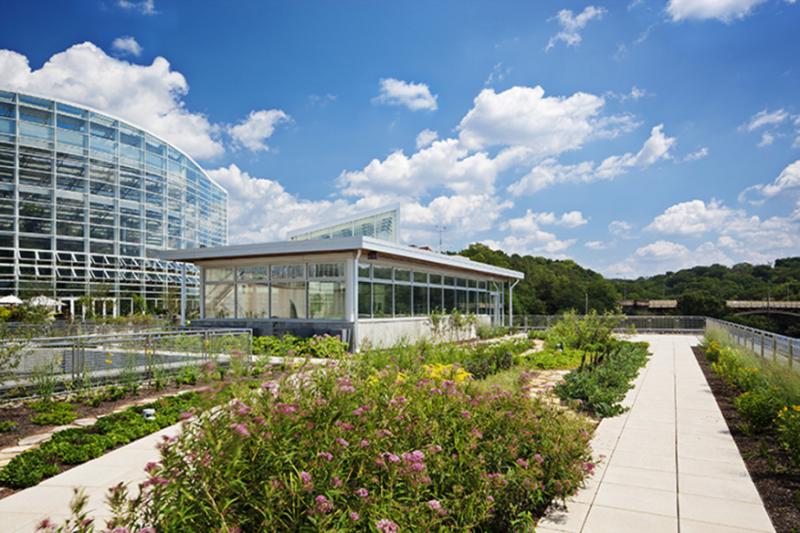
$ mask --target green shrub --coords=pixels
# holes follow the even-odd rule
[[[594,310],[582,317],[573,311],[564,314],[562,318],[547,331],[546,344],[548,348],[555,349],[560,347],[595,352],[607,352],[611,350],[616,341],[612,335],[614,330],[622,325],[624,319],[623,315],[607,314],[599,314]]]
[[[556,394],[563,400],[575,403],[578,408],[602,417],[614,416],[625,411],[620,404],[627,392],[632,386],[630,382],[636,377],[640,369],[646,362],[648,358],[647,343],[621,342],[617,351],[605,357],[596,364],[588,365],[573,371],[566,375],[564,381],[555,387]]]
[[[333,358],[338,359],[343,357],[347,354],[348,344],[338,337],[327,335],[317,335],[310,338],[305,341],[305,353],[302,355],[307,355],[314,358]]]
[[[548,334],[547,330],[529,330],[527,335],[529,340],[546,340]]]
[[[59,469],[51,455],[40,449],[31,449],[15,457],[4,467],[0,471],[0,485],[16,489],[24,488],[35,485],[44,479],[52,476],[58,474]]]
[[[476,329],[476,333],[479,339],[488,339],[505,336],[509,333],[509,328],[502,326],[490,325],[484,324],[480,324]]]
[[[746,421],[745,430],[750,433],[763,433],[771,430],[778,414],[784,405],[782,400],[779,395],[778,391],[773,388],[765,386],[746,391],[735,398],[733,403],[738,412],[743,416]]]
[[[5,421],[0,421],[0,433],[5,433],[12,432],[16,430],[17,426],[16,422],[12,421],[8,421],[4,420]]]
[[[560,369],[573,369],[579,366],[584,356],[584,352],[572,349],[557,350],[551,349],[547,349],[528,355],[522,363],[529,367],[543,370]]]
[[[778,414],[776,421],[776,427],[778,440],[782,447],[789,455],[795,466],[800,467],[800,405],[792,405],[791,407],[785,406]]]
[[[56,402],[44,400],[40,400],[31,404],[36,414],[31,417],[31,421],[35,424],[40,425],[63,425],[68,424],[75,420],[79,415],[74,411],[74,406],[67,402]]]
[[[440,379],[417,368],[403,373],[391,368],[377,372],[364,364],[357,368],[330,368],[306,373],[302,382],[288,379],[263,384],[264,393],[241,392],[238,399],[186,428],[176,442],[163,445],[161,462],[150,469],[144,497],[133,504],[132,513],[119,512],[117,525],[133,530],[149,527],[165,531],[215,531],[232,527],[245,531],[374,531],[378,524],[396,524],[402,531],[463,530],[504,531],[531,528],[554,498],[564,498],[576,490],[592,467],[585,422],[545,403],[510,393],[477,394],[447,378]]]
[[[767,386],[767,382],[757,366],[752,366],[748,365],[748,361],[732,349],[728,347],[723,347],[717,354],[717,361],[712,363],[712,370],[716,373],[730,386],[742,392],[745,392]]]
[[[80,464],[100,456],[110,447],[110,441],[105,436],[88,432],[81,429],[68,429],[54,434],[52,439],[41,446],[42,452],[49,454],[61,463],[67,465],[73,465]]]
[[[722,350],[720,343],[714,340],[712,340],[706,344],[705,349],[705,356],[707,360],[712,363],[717,362],[719,359],[720,354]]]

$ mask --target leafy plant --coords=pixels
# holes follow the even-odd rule
[[[58,474],[59,468],[55,463],[51,455],[40,449],[34,448],[14,457],[7,465],[0,470],[0,485],[16,489],[29,487],[37,484],[44,479],[52,476]]]
[[[556,394],[563,400],[575,403],[578,408],[600,417],[614,416],[625,411],[620,403],[632,386],[630,382],[636,377],[640,369],[646,362],[648,358],[647,344],[623,342],[612,356],[606,357],[596,364],[584,366],[567,374],[563,382],[555,387]]]
[[[31,421],[35,424],[40,425],[63,425],[68,424],[75,420],[78,416],[72,404],[67,402],[56,402],[49,400],[39,400],[31,404],[32,409],[37,413],[31,417]]]
[[[13,421],[8,420],[0,421],[0,433],[7,433],[15,431],[17,427],[17,423]]]
[[[773,388],[765,386],[749,390],[741,394],[734,399],[734,405],[737,410],[746,420],[745,430],[751,433],[761,433],[769,431],[773,426],[779,412],[784,406],[784,404],[777,391]]]
[[[778,440],[782,447],[788,454],[794,465],[800,467],[800,405],[793,405],[790,407],[785,405],[776,417],[776,427]]]

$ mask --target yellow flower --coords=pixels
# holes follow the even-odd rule
[[[111,359],[107,359],[106,358],[105,363],[109,365],[112,364],[112,360]]]
[[[800,405],[795,405],[791,408],[796,412],[800,412]]]

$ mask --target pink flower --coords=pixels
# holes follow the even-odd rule
[[[148,462],[144,468],[145,472],[150,473],[155,470],[158,466],[158,463],[154,462]]]
[[[250,433],[246,425],[239,423],[233,423],[229,426],[241,436],[246,438],[250,436]]]
[[[382,453],[382,457],[392,463],[397,463],[401,462],[401,461],[400,457],[395,454],[387,452]]]
[[[368,490],[365,488],[360,488],[355,491],[355,495],[361,498],[367,498],[369,494]]]
[[[544,463],[544,459],[541,454],[537,453],[534,456],[534,460],[540,465]]]
[[[352,431],[355,427],[354,425],[349,423],[338,420],[334,423],[335,426],[343,429],[347,431]]]
[[[329,462],[333,460],[333,456],[330,452],[324,451],[322,451],[318,453],[318,457],[324,458],[325,460]]]
[[[495,502],[494,501],[494,497],[492,495],[488,495],[490,496],[487,496],[487,501],[491,503]]]
[[[353,393],[357,390],[351,385],[343,385],[339,387],[339,391],[343,393]]]
[[[407,400],[404,396],[399,396],[392,398],[389,403],[393,406],[397,406],[405,404]]]
[[[438,500],[432,499],[427,502],[428,507],[433,511],[437,513],[439,516],[443,516],[447,514],[447,511],[443,508],[441,504]]]
[[[250,406],[245,405],[241,405],[237,411],[239,415],[244,415],[248,414],[251,410]]]
[[[376,527],[380,533],[395,533],[399,530],[399,526],[391,520],[385,519],[381,519],[376,523]]]
[[[365,413],[369,411],[370,411],[371,407],[368,405],[364,405],[352,411],[352,414],[356,416],[361,416]]]
[[[359,445],[361,448],[365,448],[369,446],[370,442],[366,439],[362,439],[359,444]]]
[[[529,463],[523,458],[518,458],[516,461],[516,463],[520,466],[524,468],[528,468],[529,467]]]
[[[390,430],[386,429],[380,429],[376,431],[376,435],[379,437],[389,437],[393,436],[393,434]]]
[[[341,487],[343,483],[339,477],[335,476],[331,479],[331,483],[334,488],[339,488]]]
[[[350,519],[355,522],[356,521],[360,520],[360,515],[356,512],[350,512],[349,515]]]
[[[463,418],[470,419],[472,415],[471,414],[470,412],[466,410],[462,410],[461,413],[460,413]]]
[[[342,438],[339,437],[335,439],[335,442],[341,446],[342,447],[347,447],[349,446],[349,442]]]
[[[285,414],[293,414],[298,411],[298,407],[294,404],[280,403],[275,403],[275,409],[278,413]]]
[[[301,471],[300,473],[300,477],[303,483],[307,484],[312,482],[312,478],[311,474],[305,471]]]
[[[334,507],[333,505],[327,497],[323,495],[319,495],[315,498],[316,504],[316,508],[317,512],[324,514],[332,511]]]
[[[185,411],[180,414],[179,419],[182,421],[192,418],[193,414],[191,411]]]

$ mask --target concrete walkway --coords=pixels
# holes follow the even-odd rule
[[[586,488],[568,502],[566,510],[553,510],[537,527],[537,533],[568,532],[725,533],[770,532],[774,529],[691,348],[698,341],[696,336],[664,335],[641,335],[635,339],[650,342],[653,355],[626,398],[625,405],[631,409],[622,415],[601,421],[592,444],[594,452],[602,461]]]
[[[144,468],[149,461],[159,461],[159,454],[156,445],[164,435],[170,436],[179,434],[181,424],[177,424],[112,451],[101,457],[83,464],[44,481],[38,485],[24,490],[0,500],[0,531],[10,533],[22,532],[29,533],[35,531],[37,526],[43,519],[48,518],[59,524],[69,515],[69,504],[73,496],[73,487],[84,487],[89,500],[88,505],[89,515],[94,518],[99,530],[103,529],[109,512],[105,504],[108,488],[125,481],[135,491],[139,483],[147,478]]]

